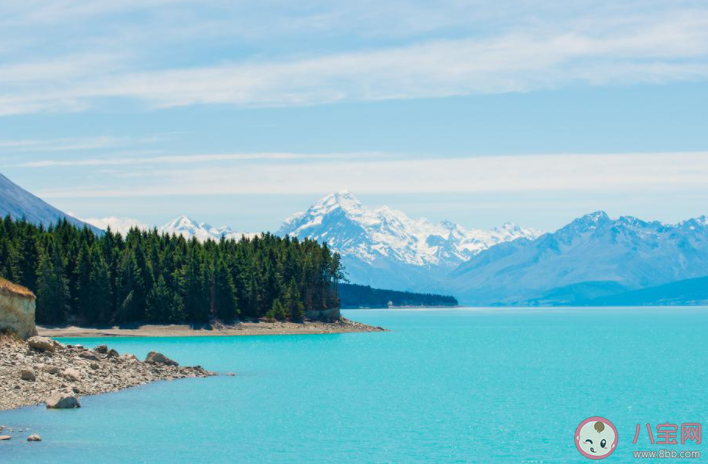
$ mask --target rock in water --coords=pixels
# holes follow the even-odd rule
[[[36,336],[28,339],[27,343],[28,343],[30,347],[35,349],[41,351],[55,352],[56,348],[54,343],[51,339],[44,337]]]
[[[41,442],[42,440],[42,439],[39,435],[35,434],[31,435],[27,438],[28,443],[29,442]]]
[[[8,441],[12,439],[12,437],[11,436],[3,435],[5,436],[0,436],[0,441]]]
[[[46,402],[47,409],[69,409],[80,408],[81,406],[80,402],[78,398],[72,395],[65,393],[60,394],[55,394],[48,398]]]
[[[36,380],[36,376],[32,370],[23,369],[22,371],[21,369],[21,379],[26,381],[30,381],[34,382]]]
[[[179,366],[179,364],[162,354],[157,352],[151,352],[147,355],[146,362],[154,364],[161,364],[173,366]]]

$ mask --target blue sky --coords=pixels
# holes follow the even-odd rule
[[[449,219],[464,226],[488,228],[509,220],[549,231],[586,212],[602,209],[614,216],[626,214],[672,222],[708,213],[708,6],[700,1],[454,1],[314,1],[128,0],[120,1],[55,0],[0,3],[0,172],[60,208],[83,218],[126,217],[158,225],[180,214],[245,231],[275,229],[285,217],[333,191],[348,188],[365,203],[389,206],[434,220]]]

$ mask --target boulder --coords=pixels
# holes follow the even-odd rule
[[[45,372],[49,374],[55,375],[59,373],[60,372],[60,368],[56,366],[50,366],[45,368]]]
[[[179,366],[179,364],[162,354],[158,352],[150,352],[146,358],[146,362],[154,364],[160,364],[174,366]]]
[[[36,377],[33,371],[28,369],[25,369],[21,370],[21,379],[25,381],[30,381],[34,382],[36,379]]]
[[[69,409],[80,408],[81,406],[79,399],[75,396],[67,393],[58,393],[53,395],[46,400],[46,405],[48,409]]]
[[[67,379],[73,381],[77,381],[80,379],[80,375],[79,371],[73,368],[68,368],[63,371],[62,376]]]
[[[107,357],[110,358],[116,358],[120,356],[119,352],[114,349],[110,349],[107,353]]]
[[[86,351],[79,354],[79,356],[81,358],[93,361],[98,361],[99,359],[95,354],[89,351]]]
[[[39,435],[35,434],[31,435],[27,438],[28,443],[29,442],[41,442],[42,440],[42,439]]]
[[[30,347],[40,351],[47,352],[55,352],[56,346],[52,340],[46,337],[35,336],[28,339],[27,343]]]
[[[102,354],[107,354],[108,352],[108,347],[105,345],[99,345],[93,350],[96,352]]]
[[[11,436],[3,435],[4,436],[0,436],[0,441],[8,441],[12,439],[12,437]]]

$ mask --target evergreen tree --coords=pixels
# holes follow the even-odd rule
[[[69,302],[70,298],[68,285],[67,281],[63,275],[61,261],[58,253],[54,253],[52,257],[45,253],[40,256],[38,273],[36,295],[37,295],[36,310],[36,320],[40,323],[55,325],[66,323],[66,316],[69,309]]]
[[[214,292],[215,314],[218,319],[227,322],[233,322],[238,317],[239,313],[235,290],[231,275],[223,259],[220,259],[217,264],[214,279]]]
[[[343,278],[339,255],[313,241],[281,238],[267,233],[253,239],[209,241],[203,243],[178,236],[161,235],[155,230],[147,232],[133,229],[124,237],[109,231],[97,236],[87,228],[78,228],[64,220],[47,228],[6,217],[0,221],[0,275],[25,286],[37,294],[37,321],[41,324],[73,323],[99,325],[127,322],[182,323],[203,323],[213,319],[231,322],[241,317],[255,319],[266,317],[274,319],[302,321],[306,310],[325,309],[338,305],[337,284]]]
[[[146,321],[155,323],[169,321],[173,302],[173,297],[166,283],[165,279],[161,276],[156,284],[148,294],[147,298]]]
[[[304,320],[305,312],[305,305],[301,299],[300,292],[294,279],[293,279],[287,289],[285,294],[284,301],[285,299],[284,305],[289,318],[291,320],[295,322],[300,322]]]

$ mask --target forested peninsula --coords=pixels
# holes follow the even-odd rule
[[[7,217],[0,221],[0,276],[27,287],[37,295],[36,323],[44,325],[63,325],[72,324],[95,326],[125,323],[173,324],[223,322],[262,319],[299,322],[305,318],[306,311],[321,311],[339,307],[338,284],[344,275],[339,255],[315,241],[281,238],[267,233],[251,239],[200,242],[195,239],[187,240],[183,237],[133,229],[124,237],[109,230],[102,236],[63,221],[47,228]]]
[[[419,307],[427,306],[432,307],[453,307],[459,304],[455,297],[444,295],[398,291],[371,288],[370,286],[366,286],[354,284],[341,283],[339,286],[339,293],[342,308],[354,309],[357,308],[379,308],[412,306]]]

